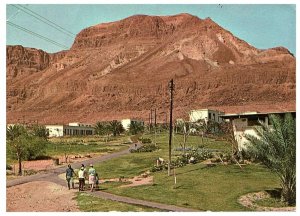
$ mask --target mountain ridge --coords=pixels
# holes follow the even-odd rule
[[[258,49],[238,38],[209,18],[203,19],[187,14],[180,14],[172,16],[159,16],[137,15],[114,22],[95,25],[82,30],[78,33],[70,50],[51,54],[30,48],[7,46],[7,122],[16,122],[24,117],[29,121],[39,120],[48,123],[80,121],[91,122],[124,118],[137,118],[148,119],[149,110],[156,107],[158,111],[158,119],[163,120],[168,109],[168,80],[174,78],[176,88],[175,93],[175,116],[179,117],[186,116],[189,110],[200,108],[217,108],[228,112],[251,111],[267,111],[294,110],[296,98],[295,87],[295,58],[286,48],[277,47],[264,50]]]

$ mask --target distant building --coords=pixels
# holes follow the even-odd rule
[[[234,135],[237,142],[238,142],[238,146],[239,150],[241,150],[246,147],[245,146],[245,142],[246,144],[247,140],[245,137],[246,134],[257,136],[256,132],[255,131],[254,126],[260,126],[259,121],[261,121],[265,123],[266,124],[270,124],[269,119],[269,115],[272,114],[276,114],[282,116],[286,113],[292,113],[293,116],[296,117],[296,112],[294,111],[290,111],[292,112],[271,112],[267,113],[251,112],[242,113],[234,114],[230,114],[222,115],[221,118],[230,120],[231,123],[232,121]]]
[[[220,117],[220,115],[224,115],[226,113],[216,110],[204,109],[200,109],[198,110],[191,110],[189,114],[190,122],[195,122],[199,120],[205,120],[205,122],[209,121],[213,121],[219,123],[220,123],[224,120]]]
[[[49,137],[53,137],[72,136],[77,136],[94,135],[95,133],[95,131],[91,124],[75,123],[69,123],[69,125],[45,125],[46,128],[49,132]]]
[[[126,131],[128,131],[131,123],[133,122],[142,123],[144,126],[144,122],[140,120],[132,119],[123,119],[122,121],[121,119],[121,123],[123,127]]]

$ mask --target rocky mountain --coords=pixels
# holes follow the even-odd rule
[[[203,19],[187,14],[180,14],[173,16],[156,16],[136,15],[116,22],[104,23],[87,28],[78,33],[70,50],[50,54],[40,50],[18,46],[7,46],[7,122],[14,122],[23,121],[27,122],[38,121],[42,123],[64,123],[77,121],[94,123],[99,120],[107,120],[127,118],[137,118],[148,119],[151,108],[156,108],[160,122],[164,119],[169,106],[168,81],[173,78],[175,83],[174,112],[176,117],[186,116],[189,110],[201,108],[214,108],[229,112],[256,111],[274,111],[295,110],[296,102],[296,59],[286,48],[278,47],[265,50],[261,50],[236,37],[209,18]]]

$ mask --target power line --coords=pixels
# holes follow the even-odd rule
[[[9,17],[8,17],[6,21],[8,21],[16,16],[20,11],[20,9],[18,9],[16,13],[15,13]]]
[[[72,37],[76,36],[75,34],[60,26],[44,17],[33,11],[28,8],[25,7],[21,5],[10,5],[18,9],[23,11],[25,13],[33,17],[57,30],[67,35],[68,36],[74,38]]]
[[[32,31],[25,28],[9,21],[7,21],[7,25],[8,23],[9,25],[25,32],[35,36],[44,40],[55,45],[65,49],[68,49],[68,47],[55,41],[48,38]]]

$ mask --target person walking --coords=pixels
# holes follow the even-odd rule
[[[66,178],[69,191],[70,189],[70,182],[72,186],[72,189],[74,189],[74,178],[73,180],[74,174],[75,174],[73,169],[70,164],[68,164],[68,168],[66,170]]]
[[[93,164],[90,164],[90,167],[88,172],[89,176],[89,183],[91,190],[91,192],[93,192],[94,186],[96,182],[96,171],[93,166]]]
[[[87,171],[85,165],[83,164],[81,164],[81,168],[83,168],[84,172],[84,179],[85,179],[83,182],[83,190],[85,190],[85,181],[88,177],[87,175]]]
[[[81,167],[79,171],[78,172],[79,186],[79,191],[84,191],[85,174],[84,167]]]

